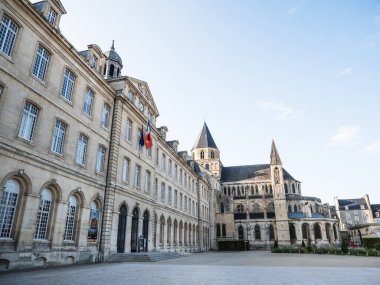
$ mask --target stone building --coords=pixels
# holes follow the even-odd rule
[[[369,197],[366,193],[362,198],[346,199],[340,199],[337,197],[335,197],[335,201],[337,212],[339,218],[340,224],[340,229],[343,234],[348,237],[348,239],[358,245],[362,245],[362,237],[380,237],[380,204],[371,204]]]
[[[233,240],[248,240],[253,248],[268,248],[275,240],[284,245],[300,245],[305,240],[317,245],[333,244],[338,238],[337,221],[318,198],[302,196],[300,182],[292,177],[284,168],[274,142],[272,147],[270,164],[228,167],[223,166],[218,148],[205,123],[191,153],[177,149],[180,141],[167,139],[168,127],[155,125],[159,113],[149,86],[145,81],[124,75],[122,57],[117,53],[114,42],[105,53],[97,44],[90,44],[85,51],[79,51],[60,33],[59,22],[66,11],[59,0],[45,0],[33,4],[27,0],[0,0],[0,244],[0,268],[21,268],[59,264],[103,261],[119,253],[159,251],[182,252],[195,252],[218,249],[218,241]],[[140,136],[150,131],[153,147],[143,146],[145,138]]]
[[[221,162],[218,149],[208,127],[205,123],[193,149],[193,157],[196,162],[220,181],[220,191],[215,191],[215,231],[213,237],[216,246],[218,241],[244,240],[249,241],[251,248],[268,248],[273,245],[276,239],[280,245],[301,245],[303,240],[317,246],[326,246],[338,244],[339,239],[338,220],[331,214],[331,210],[328,204],[322,204],[320,198],[302,196],[301,183],[282,167],[282,163],[274,141],[272,145],[269,164],[263,164],[225,167]]]
[[[155,127],[158,111],[147,83],[134,78],[122,75],[123,63],[112,42],[110,50],[103,52],[99,46],[92,44],[84,51],[77,51],[69,41],[60,33],[59,25],[61,17],[66,12],[60,0],[45,0],[33,4],[26,0],[15,1],[1,0],[0,5],[0,184],[0,267],[5,268],[20,268],[55,264],[102,261],[119,252],[160,251],[176,251],[191,252],[209,250],[210,190],[209,183],[201,174],[198,166],[184,151],[178,151],[178,141],[166,141],[167,127]],[[149,149],[140,146],[141,129],[146,127],[150,120],[153,147]]]

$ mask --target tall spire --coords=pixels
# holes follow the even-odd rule
[[[276,146],[274,140],[272,140],[271,153],[270,157],[271,161],[270,165],[282,165],[282,163],[280,157],[276,148]]]
[[[213,148],[217,149],[217,147],[213,138],[207,126],[206,122],[204,122],[204,124],[197,140],[193,148],[193,149],[200,148]]]
[[[112,40],[112,44],[110,49],[113,50],[115,50],[114,44],[114,40]]]

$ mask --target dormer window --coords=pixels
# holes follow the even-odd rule
[[[93,56],[91,62],[91,66],[92,68],[96,68],[98,60],[99,59],[95,56]]]
[[[53,27],[55,24],[57,16],[57,12],[54,9],[50,8],[47,18],[48,21]]]

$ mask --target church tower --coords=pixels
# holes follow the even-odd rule
[[[284,178],[282,164],[280,157],[273,139],[272,144],[270,158],[271,182],[273,186],[274,192],[274,201],[276,221],[277,233],[277,240],[279,245],[289,245],[290,243],[289,225],[288,221],[286,201],[284,183]]]
[[[219,178],[221,174],[222,165],[220,159],[220,152],[216,145],[214,140],[206,123],[205,122],[197,140],[196,141],[194,146],[191,152],[194,160],[204,168],[209,171],[215,176]]]

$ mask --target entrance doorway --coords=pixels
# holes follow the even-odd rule
[[[132,218],[131,238],[131,252],[137,252],[139,251],[138,240],[138,228],[139,214],[139,210],[136,206],[133,211]]]
[[[120,207],[119,220],[118,224],[117,243],[117,253],[124,253],[125,247],[126,226],[127,216],[127,208],[125,204],[124,204]]]
[[[143,246],[143,251],[146,252],[148,251],[148,240],[149,222],[149,213],[147,209],[144,213],[143,218],[143,243],[142,248]]]

